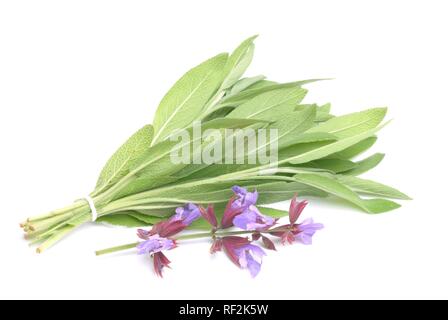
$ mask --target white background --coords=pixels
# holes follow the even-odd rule
[[[448,226],[446,168],[448,49],[446,38],[448,26],[446,1],[158,1],[0,1],[0,136],[1,140],[0,298],[193,298],[275,298],[298,299],[326,298],[448,298]],[[186,70],[218,52],[232,50],[242,39],[257,33],[255,58],[248,75],[264,74],[277,82],[319,77],[332,77],[336,80],[309,85],[308,102],[332,102],[334,113],[341,114],[376,106],[388,106],[392,123],[382,131],[374,150],[387,153],[384,162],[366,176],[397,187],[415,198],[394,212],[373,216],[330,202],[313,199],[304,216],[312,216],[327,227],[315,236],[313,246],[294,245],[269,254],[257,279],[251,279],[248,273],[237,269],[222,255],[210,258],[207,242],[198,242],[169,252],[173,269],[167,271],[163,280],[154,277],[149,259],[130,253],[100,258],[93,256],[93,250],[136,240],[133,230],[87,225],[43,255],[35,254],[22,238],[18,223],[23,219],[67,204],[91,191],[102,166],[112,152],[137,128],[149,122],[163,94]]]

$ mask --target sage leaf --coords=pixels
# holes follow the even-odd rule
[[[300,154],[291,156],[282,161],[285,162],[289,162],[293,164],[305,163],[314,160],[324,157],[347,148],[373,135],[387,124],[386,122],[385,124],[380,126],[360,133],[353,136],[347,137],[331,143],[325,142],[320,142],[309,144],[307,151]]]
[[[116,226],[127,227],[129,228],[142,227],[150,225],[150,224],[136,218],[131,215],[133,214],[129,212],[125,212],[120,214],[116,214],[106,215],[98,218],[97,221],[98,222],[104,223]]]
[[[338,140],[338,137],[332,134],[323,132],[315,132],[313,133],[305,132],[298,135],[298,136],[295,140],[296,145],[297,144],[302,143],[307,143],[325,141],[334,141]]]
[[[320,112],[329,114],[331,111],[331,103],[327,103],[323,105],[318,107],[318,111]]]
[[[235,84],[240,78],[244,73],[250,64],[252,60],[254,51],[254,46],[253,42],[257,36],[252,36],[241,43],[230,56],[226,64],[224,72],[226,76],[221,86],[222,89],[227,89]]]
[[[353,162],[349,160],[344,159],[340,159],[334,158],[336,159],[321,159],[315,160],[311,162],[300,165],[302,166],[306,166],[314,168],[318,168],[330,171],[334,173],[346,172],[356,167],[356,163]]]
[[[334,117],[333,115],[329,114],[329,112],[330,108],[327,106],[331,106],[328,104],[323,106],[319,106],[316,104],[301,104],[297,106],[296,107],[296,111],[299,111],[309,107],[316,107],[316,115],[315,122],[317,123],[324,122]]]
[[[234,84],[230,89],[228,93],[229,96],[237,94],[259,82],[264,79],[265,79],[265,76],[261,75],[253,77],[241,79]]]
[[[278,83],[263,85],[258,85],[265,82],[262,81],[237,94],[229,96],[224,97],[217,107],[234,106],[234,107],[240,105],[245,102],[262,94],[275,90],[301,87],[301,85],[315,81],[318,81],[318,79],[314,79],[310,80],[306,80],[287,83]]]
[[[383,213],[400,207],[400,205],[392,201],[384,199],[362,199],[353,191],[337,180],[324,175],[307,173],[305,174],[299,174],[294,177],[297,181],[325,191],[330,194],[350,202],[369,213]]]
[[[373,146],[377,140],[377,136],[373,136],[368,138],[367,138],[347,148],[332,155],[331,156],[331,157],[335,157],[343,159],[351,159],[363,153]]]
[[[252,90],[259,89],[266,87],[269,87],[274,86],[280,84],[277,82],[265,79],[263,79],[253,84],[246,89]],[[299,86],[297,84],[293,86]]]
[[[162,221],[164,219],[161,217],[159,217],[146,214],[138,212],[130,212],[129,215],[141,221],[147,225],[153,225],[157,223]]]
[[[152,146],[168,137],[174,130],[184,128],[194,121],[201,112],[203,107],[213,95],[221,84],[223,75],[224,68],[228,58],[228,54],[220,54],[206,61],[187,72],[184,76],[179,79],[163,98],[155,114],[153,126],[155,132]]]
[[[289,212],[284,210],[277,209],[263,206],[259,206],[258,208],[260,212],[264,215],[266,215],[275,218],[280,218],[285,217],[289,215]]]
[[[329,194],[321,188],[316,188],[312,186],[298,182],[276,182],[264,184],[257,187],[257,191],[259,195],[259,200],[257,201],[261,204],[268,204],[288,200],[292,198],[296,193],[302,196],[306,196],[325,197]]]
[[[353,168],[343,173],[347,175],[357,176],[370,170],[377,166],[384,158],[385,155],[381,153],[376,153],[356,163],[356,166]]]
[[[200,136],[182,143],[175,141],[166,140],[147,149],[144,155],[131,168],[131,173],[134,177],[123,188],[119,190],[115,196],[116,199],[145,190],[173,182],[180,179],[173,174],[190,165],[186,164],[173,164],[171,158],[171,153],[175,147],[177,148],[190,147],[198,141],[202,141],[202,137]],[[247,126],[266,123],[262,121],[250,119],[228,119],[224,118],[207,122],[201,127],[204,131],[208,129],[228,129],[243,128]],[[192,128],[186,130],[191,134]]]
[[[303,140],[303,132],[304,132],[313,126],[316,115],[316,107],[311,107],[300,111],[298,111],[287,114],[286,116],[278,120],[267,127],[269,129],[277,129],[277,140],[279,148],[283,148],[297,143],[302,138]],[[269,145],[275,142],[274,140],[269,140],[267,145]],[[257,146],[257,151],[263,147],[268,147],[266,146]]]
[[[374,128],[382,122],[387,112],[387,108],[374,108],[363,111],[349,114],[333,118],[310,129],[308,132],[324,132],[333,134],[340,138],[345,138],[364,131],[370,129]]]
[[[128,174],[130,169],[139,158],[145,154],[151,143],[153,135],[153,127],[150,125],[146,125],[129,138],[115,153],[106,164],[102,170],[97,183],[95,192],[93,193],[97,194],[107,189],[127,174]]]
[[[371,180],[363,179],[358,177],[342,175],[338,175],[337,179],[345,185],[356,192],[368,195],[378,196],[396,199],[411,200],[411,198],[407,195],[394,188]]]
[[[296,87],[292,88],[287,88],[270,91],[259,95],[241,105],[230,113],[227,117],[230,118],[242,118],[266,120],[277,120],[282,118],[285,113],[291,113],[294,109],[297,103],[299,103],[305,96],[307,91],[303,88]]]

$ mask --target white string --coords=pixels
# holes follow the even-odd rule
[[[97,219],[98,215],[93,199],[89,196],[88,195],[83,198],[83,199],[87,201],[91,211],[92,222],[95,222]]]

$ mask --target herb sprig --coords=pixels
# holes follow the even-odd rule
[[[372,169],[382,161],[384,155],[378,153],[359,161],[352,160],[370,148],[377,140],[376,133],[388,123],[383,123],[387,108],[375,108],[340,116],[333,116],[330,104],[320,105],[302,103],[307,91],[304,86],[319,79],[282,83],[267,80],[264,76],[242,77],[252,59],[255,36],[243,42],[232,54],[223,53],[213,57],[192,69],[179,79],[163,98],[155,114],[153,124],[146,125],[131,136],[116,152],[106,164],[99,177],[94,191],[90,194],[98,213],[98,221],[130,227],[142,226],[155,224],[172,215],[177,207],[185,203],[195,203],[199,205],[213,204],[218,212],[222,212],[231,193],[230,188],[236,184],[259,191],[259,204],[264,205],[289,199],[295,194],[323,197],[330,196],[340,198],[368,213],[380,213],[396,209],[401,205],[389,199],[410,199],[407,195],[393,188],[374,181],[363,179],[359,175]],[[217,162],[210,164],[173,163],[169,155],[178,144],[170,139],[173,133],[183,129],[191,132],[195,121],[202,121],[202,128],[221,130],[252,128],[277,129],[278,138],[265,144],[267,148],[275,142],[278,147],[278,157],[273,163],[237,164],[228,165]],[[44,215],[29,218],[21,224],[31,244],[38,244],[37,252],[42,252],[81,225],[91,221],[91,208],[85,200],[79,200],[64,208],[55,210]],[[193,149],[196,145],[205,146],[208,142],[202,139],[187,142],[186,148]],[[192,228],[210,228],[206,223],[194,222]],[[268,214],[269,208],[259,207]],[[259,152],[258,146],[251,152]]]

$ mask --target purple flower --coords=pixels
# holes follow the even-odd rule
[[[251,244],[247,244],[235,249],[235,251],[238,257],[238,261],[241,268],[248,269],[252,277],[255,277],[260,272],[262,261],[262,257],[266,255],[264,251],[259,247],[255,245]]]
[[[214,242],[217,242],[218,250],[214,250],[216,251],[214,252],[219,251],[223,248],[225,252],[231,261],[238,266],[241,267],[239,261],[239,256],[236,251],[237,248],[240,248],[246,245],[250,244],[250,242],[247,237],[231,236],[226,236]]]
[[[221,220],[221,226],[219,226],[223,229],[229,228],[233,226],[233,220],[237,215],[241,214],[243,210],[242,209],[237,207],[238,206],[232,206],[235,201],[235,196],[233,196],[228,202],[224,211],[223,216]]]
[[[258,231],[266,229],[274,225],[276,221],[274,218],[261,214],[259,210],[253,205],[251,205],[242,213],[236,216],[233,220],[233,224],[237,227],[244,230],[256,230]]]
[[[169,250],[175,247],[176,247],[176,243],[173,240],[161,237],[159,235],[155,234],[156,235],[149,236],[146,240],[142,242],[137,245],[138,253],[139,254],[153,254],[159,252],[163,250]]]
[[[297,195],[295,195],[291,201],[290,205],[289,214],[290,224],[280,226],[271,230],[270,234],[281,238],[281,242],[284,244],[288,243],[291,244],[297,241],[307,245],[312,244],[312,238],[316,231],[321,230],[324,226],[319,223],[314,223],[311,218],[307,219],[299,224],[296,223],[302,212],[309,202],[305,201],[297,202]]]
[[[178,207],[175,212],[177,213],[175,215],[171,217],[170,221],[182,221],[184,225],[189,226],[194,220],[198,219],[201,215],[199,207],[191,203],[187,203],[184,207]]]
[[[304,221],[298,225],[296,227],[296,231],[293,232],[295,236],[295,240],[298,241],[302,242],[303,244],[308,245],[312,244],[312,237],[315,233],[316,231],[320,230],[324,227],[323,224],[319,223],[314,223],[312,218],[309,218]]]
[[[236,209],[238,208],[242,210],[240,211],[243,211],[251,206],[256,204],[258,198],[258,194],[257,191],[251,192],[253,193],[249,192],[244,188],[239,186],[235,186],[231,188],[233,189],[232,190],[235,194],[236,198],[233,202],[232,205],[232,209]]]

